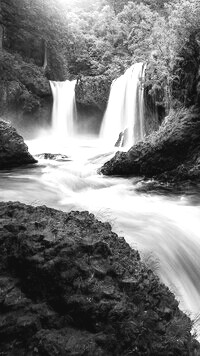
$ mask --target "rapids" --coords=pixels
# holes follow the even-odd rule
[[[143,184],[142,179],[136,178],[107,177],[97,174],[97,169],[114,154],[114,149],[110,150],[104,146],[101,140],[93,138],[79,138],[69,141],[66,147],[59,144],[52,146],[53,137],[42,138],[37,140],[28,142],[29,150],[31,154],[46,152],[68,154],[69,161],[57,161],[40,159],[37,165],[2,171],[0,177],[0,199],[4,201],[15,200],[34,205],[45,205],[65,211],[74,210],[88,210],[96,215],[98,219],[109,222],[115,232],[124,237],[130,245],[140,251],[145,262],[149,263],[164,283],[168,285],[180,302],[180,307],[194,317],[200,312],[200,269],[199,265],[200,247],[200,196],[198,192],[192,194],[180,192],[179,194],[155,191],[151,193],[137,191]]]

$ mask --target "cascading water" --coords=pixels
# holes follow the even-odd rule
[[[200,274],[199,265],[200,243],[199,235],[200,227],[200,190],[185,194],[176,192],[169,194],[168,189],[162,196],[160,192],[149,195],[136,190],[143,183],[133,178],[108,177],[97,174],[97,169],[106,161],[110,159],[113,153],[96,140],[88,140],[74,139],[74,124],[76,117],[74,91],[76,81],[68,82],[50,82],[54,98],[53,115],[53,135],[59,142],[63,140],[64,145],[59,147],[59,153],[69,156],[69,161],[55,161],[39,159],[39,164],[35,167],[23,167],[1,172],[0,181],[0,195],[2,201],[15,200],[34,205],[46,205],[66,211],[75,210],[89,210],[102,220],[112,222],[113,230],[123,236],[134,248],[138,248],[143,254],[153,252],[153,256],[161,261],[157,272],[162,280],[175,292],[177,297],[181,302],[181,307],[194,315],[198,314],[200,310]],[[120,132],[128,129],[129,133],[126,146],[133,144],[143,137],[144,133],[143,108],[143,90],[139,84],[146,68],[140,63],[128,69],[125,74],[113,83],[108,106],[102,127],[101,134],[105,141],[114,146]],[[52,136],[46,142],[44,137],[28,142],[29,149],[32,154],[46,152],[53,153],[58,150]],[[69,142],[68,137],[72,136],[73,140]],[[45,145],[49,143],[50,151]],[[198,333],[200,339],[200,326]]]
[[[65,143],[66,139],[74,136],[74,125],[76,118],[75,90],[76,80],[71,81],[67,80],[62,82],[50,81],[50,84],[53,96],[53,100],[52,125],[53,135],[61,142]]]
[[[100,133],[100,136],[106,144],[114,146],[120,134],[125,138],[120,141],[118,146],[122,146],[130,147],[140,140],[144,138],[144,111],[143,88],[141,81],[144,77],[145,71],[145,65],[142,63],[136,63],[129,68],[125,73],[125,74],[116,79],[112,84],[107,108],[103,120]]]
[[[96,147],[96,141],[86,142],[79,140],[74,147],[69,143],[61,153],[69,156],[70,161],[39,160],[39,164],[35,167],[24,167],[2,172],[0,179],[0,196],[3,201],[15,200],[34,205],[45,205],[66,211],[75,210],[88,210],[102,220],[111,222],[115,232],[126,238],[127,242],[147,255],[152,252],[155,259],[160,261],[157,272],[162,280],[174,291],[181,302],[181,307],[194,315],[198,314],[200,310],[200,271],[199,266],[200,244],[199,234],[200,228],[200,190],[191,191],[191,196],[183,193],[160,193],[144,194],[137,191],[137,187],[140,187],[141,182],[134,178],[107,177],[97,174],[97,169],[106,161],[110,159],[112,153],[103,151],[104,147]],[[27,142],[31,153],[38,152],[39,145],[37,141]],[[40,152],[44,152],[44,140],[43,145]]]

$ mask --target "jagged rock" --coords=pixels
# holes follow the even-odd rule
[[[128,129],[126,128],[124,131],[120,132],[119,136],[115,144],[115,147],[124,147],[126,143],[128,133]]]
[[[117,175],[142,176],[164,180],[185,180],[190,179],[195,180],[199,180],[200,176],[200,115],[198,110],[192,109],[188,110],[184,109],[177,112],[173,112],[163,123],[158,131],[148,136],[145,140],[138,143],[127,152],[117,152],[115,156],[100,169],[100,172],[107,175]]]
[[[11,125],[6,122],[2,121],[0,121],[0,169],[2,169],[9,168],[14,166],[18,166],[30,163],[36,163],[37,161],[32,157],[28,151],[28,148],[23,139]]]
[[[46,159],[60,161],[68,161],[70,160],[68,156],[61,154],[44,153],[43,153],[40,154],[35,155],[35,157],[37,157],[39,159]]]
[[[17,355],[26,356],[42,355],[51,356],[57,355],[120,356],[131,354],[137,356],[176,355],[187,356],[189,349],[192,356],[199,345],[190,335],[191,320],[178,309],[178,304],[173,295],[145,265],[141,263],[138,252],[130,248],[123,238],[113,233],[109,224],[100,222],[87,212],[75,212],[66,213],[45,207],[33,207],[16,202],[0,203],[0,346],[1,354],[5,356]]]

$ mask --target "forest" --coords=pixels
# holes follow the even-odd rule
[[[146,86],[150,88],[151,94],[159,97],[167,108],[178,105],[191,105],[197,100],[196,85],[198,80],[199,54],[200,5],[198,1],[183,1],[103,1],[83,2],[77,1],[67,8],[66,13],[68,34],[66,47],[69,72],[75,75],[85,74],[94,75],[106,75],[112,79],[124,72],[127,67],[136,62],[146,62],[148,66]]]
[[[2,15],[0,20],[2,24],[2,46],[4,50],[1,54],[0,64],[2,85],[13,80],[19,82],[19,88],[10,91],[14,91],[14,97],[18,93],[17,100],[22,103],[28,112],[39,108],[41,96],[49,95],[47,83],[44,78],[56,80],[88,76],[86,83],[90,82],[92,86],[99,81],[100,94],[95,88],[95,94],[90,90],[91,97],[96,96],[100,99],[96,103],[91,100],[91,104],[97,105],[101,110],[105,110],[111,82],[128,68],[131,64],[142,61],[147,63],[146,79],[144,84],[156,104],[168,111],[172,107],[193,105],[199,101],[198,86],[200,5],[197,0],[188,1],[184,0],[168,1],[82,1],[42,1],[38,0],[34,2],[23,0],[23,11],[19,11],[17,2],[4,0],[1,5],[2,9]],[[77,101],[85,102],[80,96],[85,94],[84,90],[77,95]],[[46,49],[47,64],[44,69],[44,53]],[[32,77],[32,85],[28,85],[26,77]],[[1,107],[7,105],[2,103]]]

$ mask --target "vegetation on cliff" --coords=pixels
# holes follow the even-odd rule
[[[9,109],[17,110],[19,106],[24,113],[32,113],[39,108],[42,102],[46,97],[50,96],[50,89],[48,81],[44,76],[44,72],[42,68],[35,66],[31,61],[24,62],[23,58],[18,54],[14,55],[6,51],[0,54],[0,63],[1,83],[0,94],[1,92],[0,108],[2,115]]]
[[[118,0],[90,1],[59,2],[55,0],[45,1],[39,1],[23,0],[19,3],[13,0],[2,0],[0,22],[2,30],[2,47],[16,62],[16,54],[21,56],[21,68],[27,65],[32,66],[32,72],[37,72],[40,78],[39,88],[42,80],[46,95],[50,94],[45,79],[62,80],[76,77],[83,80],[79,82],[81,88],[77,87],[77,101],[86,105],[97,105],[104,112],[106,105],[111,81],[120,75],[134,62],[144,61],[148,64],[147,69],[146,86],[154,101],[155,106],[162,107],[168,110],[170,106],[175,106],[179,103],[189,105],[193,104],[199,100],[198,90],[199,20],[200,6],[197,0],[159,1],[151,2],[147,0],[139,1]],[[37,95],[31,87],[21,87],[25,84],[19,80],[19,86],[24,90],[25,102],[25,110],[37,108],[41,100],[39,89]],[[0,69],[0,78],[5,87],[5,81],[9,82],[16,79],[9,77],[2,77],[2,69]],[[85,94],[90,83],[90,102]],[[12,70],[12,59],[7,64]],[[29,77],[34,77],[33,73],[29,73]],[[102,81],[105,85],[102,92]]]
[[[19,2],[12,0],[1,0],[0,25],[0,85],[0,116],[9,117],[13,113],[17,120],[21,116],[20,120],[28,117],[28,121],[32,117],[41,120],[43,116],[50,116],[50,111],[48,107],[52,104],[51,93],[48,78],[59,80],[65,80],[68,72],[65,56],[67,49],[62,45],[66,42],[67,36],[65,22],[55,0],[50,2],[37,0],[34,3],[30,0],[23,0]]]
[[[102,167],[101,172],[105,174],[126,175],[140,175],[148,177],[155,177],[166,180],[177,180],[190,179],[195,181],[199,179],[199,106],[200,102],[199,91],[199,78],[200,28],[200,6],[199,1],[195,0],[190,1],[184,0],[179,0],[171,2],[157,12],[153,26],[149,32],[149,36],[145,36],[145,40],[148,44],[146,50],[142,45],[142,51],[146,58],[147,63],[146,80],[144,84],[146,88],[145,92],[147,96],[150,95],[150,100],[145,101],[152,103],[153,111],[155,106],[163,113],[163,107],[168,115],[157,134],[153,134],[142,142],[133,147],[128,153],[117,153],[113,159]],[[137,46],[137,42],[134,38],[133,44]],[[135,49],[134,54],[139,52]],[[128,6],[134,6],[129,3]],[[191,107],[195,104],[195,108]],[[189,108],[188,112],[185,108]]]

